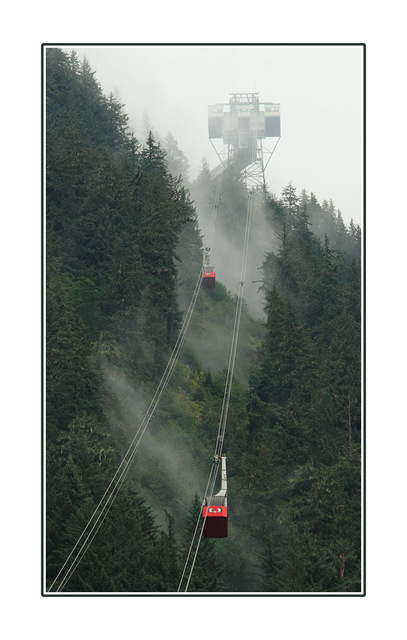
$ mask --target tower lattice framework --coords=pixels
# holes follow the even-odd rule
[[[245,182],[248,187],[265,186],[265,170],[280,138],[280,104],[270,102],[260,102],[258,93],[231,93],[229,103],[222,103],[208,106],[208,130],[210,140],[221,162],[212,172],[213,179],[221,173],[233,163],[241,173]],[[265,138],[275,138],[274,149],[270,150],[264,145]]]

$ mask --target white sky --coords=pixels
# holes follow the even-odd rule
[[[114,93],[125,106],[132,127],[141,132],[143,113],[147,112],[154,128],[163,138],[170,130],[191,165],[191,178],[197,177],[204,155],[212,168],[220,162],[207,136],[207,105],[217,103],[227,103],[231,92],[259,92],[261,102],[279,102],[281,106],[281,139],[268,165],[266,177],[270,190],[278,196],[291,179],[299,194],[303,188],[314,193],[319,202],[332,199],[348,224],[351,218],[360,225],[362,221],[362,197],[363,57],[362,46],[309,46],[230,45],[176,46],[119,46],[105,45],[82,47],[73,44],[62,47],[66,50],[75,49],[81,59],[86,56],[105,94]],[[271,151],[276,141],[268,139],[264,143]]]

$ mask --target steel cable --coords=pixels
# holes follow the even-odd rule
[[[155,393],[146,413],[115,474],[81,534],[50,587],[47,591],[52,591],[62,574],[67,569],[54,591],[58,592],[62,590],[74,572],[89,548],[113,504],[127,475],[133,460],[140,445],[143,436],[166,389],[171,378],[180,353],[184,344],[202,282],[202,271],[205,265],[203,261],[196,283],[192,298],[181,327],[177,340]],[[213,208],[209,238],[212,242],[215,225],[222,179],[222,173],[218,179],[215,198],[215,204]]]
[[[59,591],[63,588],[89,547],[114,501],[125,479],[146,430],[153,417],[158,404],[167,387],[178,360],[179,355],[184,343],[201,285],[202,275],[200,271],[192,298],[175,345],[159,384],[147,411],[133,439],[111,481],[83,531],[61,569],[54,580],[49,590],[51,592],[57,581],[74,554],[75,556],[56,590]],[[76,551],[81,543],[80,549]],[[99,522],[103,515],[103,520]]]
[[[214,459],[209,475],[206,489],[204,495],[213,495],[214,488],[218,467],[218,463],[214,461],[220,458],[222,451],[229,407],[235,365],[242,310],[243,306],[243,297],[244,283],[247,267],[248,253],[250,237],[250,231],[253,209],[253,191],[249,193],[246,218],[245,233],[242,255],[242,260],[238,293],[231,347],[222,405],[215,448]],[[195,565],[205,525],[206,517],[204,519],[199,512],[194,532],[178,587],[178,593],[182,586],[199,527],[199,522],[202,519],[200,530],[184,591],[187,592]]]

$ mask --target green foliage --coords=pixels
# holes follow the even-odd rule
[[[243,490],[244,501],[253,493],[259,498],[250,510],[247,525],[262,545],[261,560],[265,590],[273,591],[333,591],[360,590],[361,541],[360,534],[360,463],[359,454],[361,427],[360,362],[360,287],[359,270],[349,255],[331,248],[331,242],[325,234],[324,246],[311,230],[308,199],[305,193],[301,203],[290,184],[283,195],[281,246],[277,255],[267,255],[264,267],[267,319],[262,348],[251,379],[252,384],[247,462],[251,481]],[[325,206],[324,214],[333,216],[333,203]],[[344,235],[347,231],[338,223],[335,233]],[[342,576],[340,570],[343,556],[348,559]],[[332,244],[338,244],[339,238],[334,236]]]
[[[122,107],[112,96],[105,98],[87,61],[79,62],[75,53],[68,55],[57,49],[47,49],[47,237],[47,467],[49,492],[47,498],[47,550],[50,580],[67,556],[111,478],[122,442],[108,435],[106,395],[103,367],[106,361],[128,371],[135,381],[157,380],[177,331],[178,323],[175,254],[183,227],[196,224],[194,209],[180,180],[169,175],[165,153],[149,134],[144,150],[128,132],[127,119]],[[173,534],[158,533],[140,503],[124,493],[116,502],[111,515],[115,520],[114,529],[109,515],[106,526],[117,545],[111,552],[96,538],[87,560],[83,559],[81,577],[73,578],[68,587],[82,590],[161,590],[168,587],[169,569],[156,567],[156,543],[164,549],[175,545]],[[129,527],[137,533],[141,526],[137,519],[141,512],[151,542],[144,546],[144,533],[137,541],[130,536],[128,551],[124,547]],[[131,501],[122,516],[119,506],[123,500]],[[144,554],[146,569],[135,570]],[[98,558],[109,557],[108,566],[101,566]],[[125,566],[131,555],[131,568]]]
[[[232,299],[223,284],[218,281],[215,289],[206,291],[198,299],[194,315],[191,322],[188,334],[188,342],[194,349],[203,367],[217,371],[222,370],[228,362],[236,310],[237,299]],[[261,326],[250,315],[245,304],[242,311],[238,353],[236,357],[235,372],[236,378],[245,383],[248,381],[253,360],[253,345],[259,343],[261,334]]]
[[[189,164],[185,155],[179,147],[171,132],[168,133],[164,141],[164,146],[166,154],[168,169],[171,175],[175,177],[181,177],[185,185],[188,185],[188,178]]]

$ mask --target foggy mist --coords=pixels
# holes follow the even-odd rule
[[[183,522],[175,524],[177,528],[183,524],[196,491],[201,498],[207,479],[204,473],[198,468],[190,449],[190,445],[185,434],[172,423],[171,429],[162,429],[159,412],[157,410],[142,439],[129,475],[135,483],[135,487],[153,508],[160,524],[166,527],[165,504],[171,504],[171,511],[181,518]],[[104,363],[102,368],[107,395],[107,408],[114,438],[117,445],[120,441],[123,455],[142,421],[150,401],[122,372]]]
[[[207,105],[228,102],[230,93],[242,91],[259,92],[261,100],[280,103],[282,127],[281,141],[266,170],[267,187],[278,196],[291,179],[298,192],[304,188],[315,193],[319,201],[332,199],[342,212],[346,225],[352,218],[357,225],[362,223],[362,52],[359,46],[323,45],[319,46],[305,45],[280,46],[276,45],[206,45],[119,46],[97,45],[84,47],[72,45],[63,47],[65,51],[75,50],[81,59],[86,56],[105,94],[113,93],[125,106],[131,129],[143,140],[146,114],[153,129],[163,139],[170,130],[191,165],[191,181],[196,178],[204,156],[212,169],[220,162],[208,138]]]
[[[263,307],[264,303],[263,295],[259,290],[262,280],[261,268],[264,262],[267,253],[274,251],[278,248],[278,241],[270,225],[266,220],[260,205],[256,203],[254,207],[250,233],[249,250],[244,289],[244,298],[248,305],[249,312],[254,318],[265,319]],[[211,246],[211,262],[215,269],[217,279],[223,283],[232,295],[237,295],[241,268],[243,237],[238,240],[230,235],[221,224],[217,224]],[[203,244],[210,228],[210,218],[197,206],[199,224],[203,234]]]

